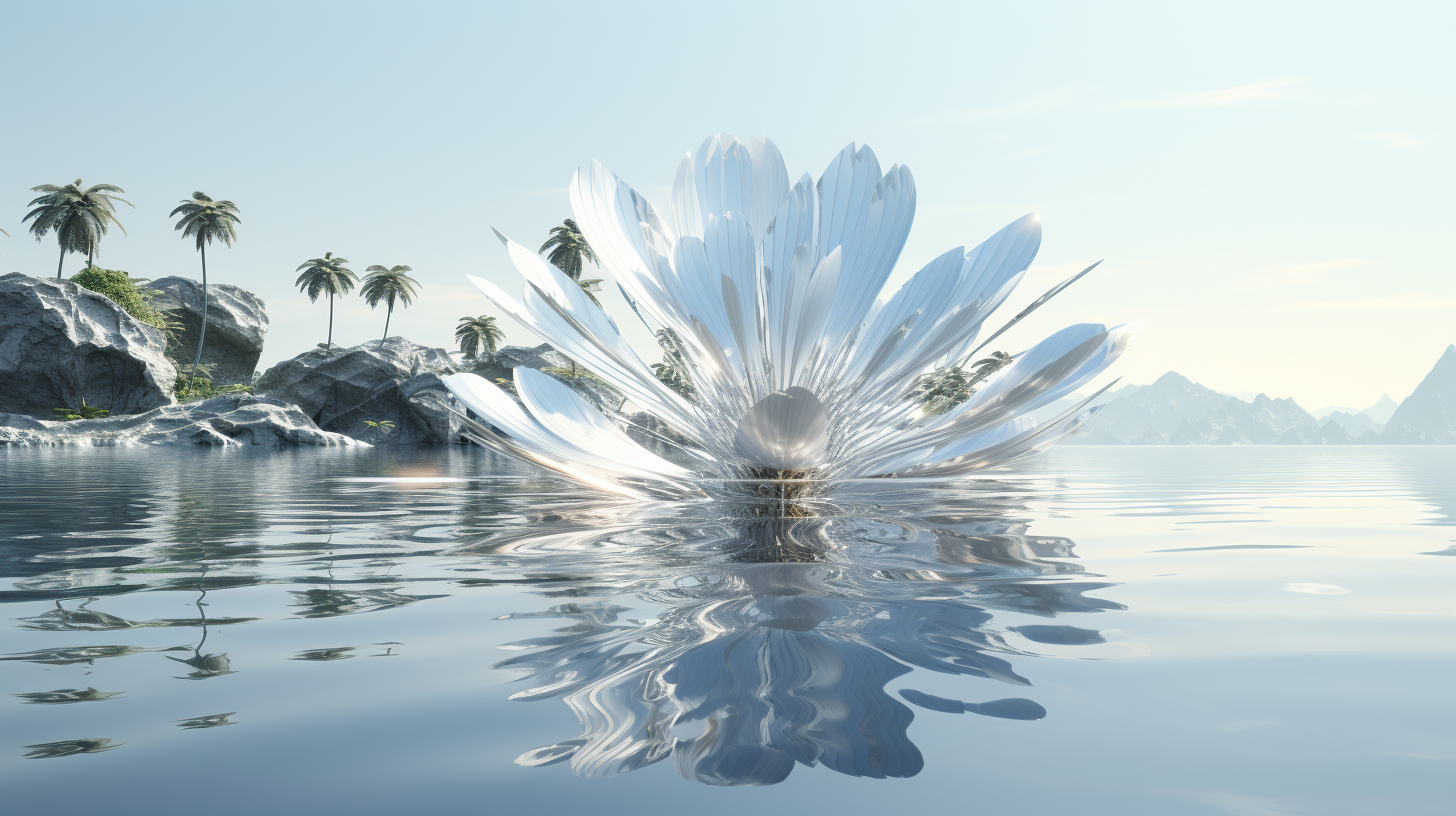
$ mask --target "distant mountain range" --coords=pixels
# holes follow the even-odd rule
[[[1247,399],[1215,391],[1170,371],[1148,386],[1125,386],[1106,395],[1104,406],[1081,431],[1066,440],[1063,444],[1185,444],[1208,445],[1327,444],[1456,444],[1456,345],[1451,345],[1413,393],[1399,405],[1387,395],[1362,411],[1333,405],[1310,414],[1291,399],[1273,399],[1262,393]],[[1043,410],[1053,413],[1073,404],[1069,398]]]

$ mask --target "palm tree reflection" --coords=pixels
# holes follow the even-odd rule
[[[568,762],[580,776],[609,776],[669,759],[680,775],[709,785],[761,785],[782,782],[798,763],[871,778],[914,776],[925,762],[909,735],[914,705],[928,710],[1027,720],[1046,716],[1045,708],[1023,697],[964,703],[905,688],[896,699],[886,687],[915,669],[1030,686],[1006,657],[1030,654],[1014,642],[1091,643],[1101,639],[1093,630],[1041,624],[1010,640],[992,621],[997,612],[1052,616],[1123,608],[1083,593],[1109,585],[1085,580],[1067,539],[1027,536],[1023,524],[988,502],[955,506],[956,515],[914,516],[893,508],[826,509],[818,518],[630,519],[605,530],[585,512],[587,529],[496,539],[482,546],[517,560],[523,574],[574,573],[576,601],[506,618],[560,618],[568,623],[549,636],[509,644],[528,653],[499,662],[497,667],[521,672],[528,688],[511,695],[514,700],[562,699],[582,723],[582,735],[525,753],[516,762],[529,766]],[[662,606],[654,620],[627,620],[628,607],[604,597],[625,594]]]
[[[208,623],[204,607],[208,606],[203,600],[208,592],[203,588],[194,603],[198,611],[202,634],[198,643],[190,649],[194,652],[191,657],[181,658],[165,655],[169,659],[183,663],[194,669],[181,679],[205,679],[235,673],[231,668],[227,653],[205,654],[201,651],[208,637]],[[177,647],[178,650],[186,651],[186,647]]]

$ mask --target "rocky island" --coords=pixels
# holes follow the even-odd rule
[[[345,348],[315,348],[256,373],[269,323],[263,300],[236,286],[213,284],[208,289],[207,330],[201,363],[213,385],[246,387],[233,392],[179,403],[175,394],[195,349],[202,320],[202,287],[195,281],[174,276],[141,283],[151,305],[167,316],[168,330],[146,323],[103,294],[72,283],[13,273],[0,277],[0,445],[45,446],[195,445],[213,447],[258,447],[461,444],[460,408],[439,379],[466,367],[493,378],[509,379],[516,367],[565,371],[572,362],[549,346],[506,346],[479,362],[463,365],[445,349],[425,347],[398,336]],[[622,409],[622,396],[585,373],[564,379],[602,410]],[[58,421],[56,409],[85,406],[110,413],[99,418]]]
[[[208,286],[207,331],[201,360],[212,384],[230,392],[178,402],[176,396],[183,371],[195,352],[203,315],[201,284],[179,276],[139,282],[151,306],[166,316],[167,329],[145,323],[105,295],[71,283],[13,273],[0,277],[0,445],[45,446],[193,445],[211,447],[255,447],[462,444],[461,407],[440,381],[442,376],[468,369],[490,381],[510,381],[516,368],[540,369],[566,383],[604,413],[616,417],[632,438],[651,446],[671,431],[549,345],[504,346],[473,361],[396,336],[348,347],[316,347],[257,372],[269,323],[264,301],[242,288],[219,283]],[[1147,386],[1128,386],[1108,394],[1100,413],[1066,444],[1247,445],[1456,444],[1456,346],[1451,346],[1408,400],[1398,404],[1387,396],[1368,409],[1306,411],[1292,400],[1257,395],[1250,401],[1210,389],[1172,371]],[[102,418],[59,421],[56,409],[84,406],[109,411]],[[1064,407],[1060,402],[1044,410],[1054,413]]]

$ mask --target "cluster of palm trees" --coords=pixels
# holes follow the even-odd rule
[[[27,205],[34,207],[21,222],[31,222],[29,230],[40,242],[48,232],[55,232],[60,249],[57,276],[59,281],[66,253],[86,253],[88,269],[92,265],[101,240],[113,223],[125,234],[125,230],[115,216],[115,202],[133,205],[113,194],[126,192],[115,185],[99,184],[86,188],[80,178],[71,183],[63,186],[46,184],[32,188],[33,192],[43,193]]]
[[[595,294],[600,291],[601,279],[581,279],[585,263],[597,264],[597,257],[573,220],[568,218],[562,224],[551,229],[548,238],[538,251],[548,254],[547,259],[580,286],[590,299],[599,306],[601,305]],[[504,336],[495,318],[487,315],[461,317],[454,334],[465,361],[475,361],[492,358]],[[575,362],[571,369],[575,376]]]
[[[64,186],[45,184],[31,189],[41,194],[29,203],[33,208],[23,219],[38,242],[53,232],[59,246],[57,277],[59,281],[67,253],[85,253],[89,269],[110,226],[126,231],[116,216],[116,203],[133,206],[119,195],[126,191],[110,183],[87,186],[79,179]],[[178,218],[174,228],[195,241],[201,264],[203,311],[197,346],[188,381],[195,378],[200,365],[207,325],[208,293],[206,247],[216,241],[230,248],[237,239],[236,226],[240,223],[239,210],[232,201],[216,200],[198,190],[172,210],[169,216]],[[575,281],[597,306],[602,279],[582,279],[583,268],[599,261],[575,222],[569,218],[551,229],[539,252],[548,253],[548,260]],[[313,302],[325,294],[330,301],[326,348],[332,349],[334,300],[350,293],[361,280],[346,266],[350,261],[327,252],[322,257],[310,259],[298,267],[296,285]],[[381,347],[388,336],[388,327],[395,307],[406,308],[417,298],[419,283],[409,276],[410,265],[368,266],[359,292],[371,308],[386,304],[386,322]],[[454,336],[466,360],[492,356],[505,335],[492,316],[461,317]],[[672,360],[662,366],[665,379],[673,375]]]
[[[42,193],[28,204],[33,208],[22,220],[39,243],[49,233],[54,233],[59,247],[57,279],[61,279],[65,256],[69,253],[85,253],[88,269],[92,267],[102,239],[112,224],[126,233],[116,215],[116,203],[131,204],[117,195],[125,192],[122,188],[109,184],[96,184],[86,188],[81,178],[65,186],[47,184],[34,187],[31,191]],[[196,353],[189,376],[189,383],[195,378],[200,362],[207,323],[208,288],[206,269],[206,246],[216,240],[230,247],[236,239],[236,226],[240,221],[237,207],[231,201],[215,200],[198,190],[190,199],[181,201],[168,217],[180,217],[174,226],[186,238],[193,238],[202,260],[203,312]]]
[[[329,297],[329,321],[326,347],[332,351],[333,302],[336,297],[341,297],[352,291],[359,278],[345,265],[350,262],[327,251],[323,257],[310,259],[298,267],[300,274],[295,283],[314,303],[322,294]],[[408,307],[418,295],[418,283],[407,274],[413,270],[409,265],[372,265],[367,267],[360,293],[370,307],[375,309],[382,301],[387,307],[385,327],[380,346],[387,340],[389,323],[395,306]]]
[[[585,263],[597,263],[597,258],[573,220],[567,218],[561,226],[553,227],[540,252],[549,254],[548,259],[576,282],[594,303],[600,304],[595,293],[600,291],[601,279],[581,279]],[[345,265],[350,262],[329,252],[322,257],[311,259],[298,267],[297,286],[313,301],[326,294],[330,305],[327,347],[332,349],[333,301],[352,291],[360,279]],[[372,309],[382,302],[387,306],[385,329],[381,344],[387,339],[390,317],[397,304],[402,308],[411,305],[418,292],[418,282],[407,276],[412,268],[403,264],[389,267],[375,265],[367,268],[360,294]],[[495,318],[487,315],[461,317],[454,334],[465,361],[476,361],[493,356],[505,335]]]

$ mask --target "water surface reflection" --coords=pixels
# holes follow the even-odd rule
[[[1028,535],[1011,499],[957,497],[937,502],[935,513],[865,501],[820,505],[809,518],[724,513],[720,505],[645,509],[614,519],[588,506],[552,509],[553,524],[538,520],[526,533],[500,533],[468,549],[504,560],[525,575],[556,575],[573,601],[505,616],[512,619],[551,618],[563,623],[549,635],[506,644],[525,653],[496,664],[522,675],[514,701],[562,700],[581,723],[581,735],[526,752],[516,762],[531,766],[568,762],[575,773],[592,777],[615,775],[666,760],[686,779],[713,785],[766,785],[784,781],[798,763],[871,778],[914,776],[925,764],[910,735],[913,707],[1026,721],[1044,717],[1046,709],[1024,697],[985,699],[1006,691],[986,684],[965,684],[972,702],[943,698],[895,683],[916,668],[1025,688],[1032,684],[1013,667],[1012,658],[1035,653],[1035,643],[1088,644],[1103,641],[1095,630],[1059,625],[1024,626],[1012,634],[996,626],[997,611],[1052,617],[1123,608],[1087,593],[1107,586],[1083,572],[1067,539]],[[650,620],[634,619],[617,599],[628,592],[660,609]],[[999,485],[985,483],[985,496],[995,497]]]
[[[697,786],[775,783],[767,807],[857,813],[904,808],[964,809],[968,789],[987,813],[1173,814],[1394,812],[1445,816],[1451,654],[1451,528],[1456,486],[1449,449],[1068,449],[996,477],[958,485],[847,493],[801,517],[773,518],[700,506],[636,506],[584,501],[579,492],[473,449],[206,453],[160,450],[0,450],[0,768],[6,812],[110,812],[256,814],[278,809],[377,814],[478,811],[483,790],[496,810],[549,813],[605,812],[692,791],[695,814],[742,816],[743,799]],[[136,788],[168,791],[167,797],[118,801],[114,791]],[[915,776],[908,784],[859,783],[861,778]]]

